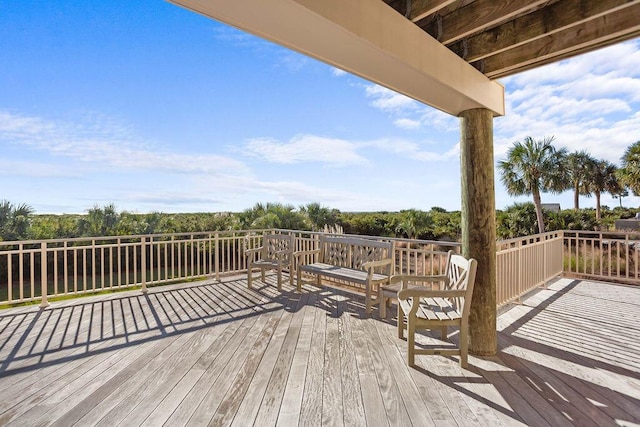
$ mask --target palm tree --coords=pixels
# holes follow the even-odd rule
[[[541,140],[535,140],[531,137],[526,137],[523,142],[517,141],[508,151],[506,160],[500,161],[498,165],[501,173],[501,179],[510,195],[532,195],[536,211],[539,232],[543,233],[545,229],[540,192],[549,192],[559,193],[567,188],[567,175],[564,167],[566,155],[566,149],[556,149],[552,144],[554,137],[546,137]]]
[[[606,191],[614,196],[621,193],[623,190],[618,180],[617,175],[618,167],[612,163],[605,160],[598,160],[594,163],[590,179],[587,182],[590,192],[594,192],[596,199],[596,219],[601,219],[601,205],[600,201],[601,193]]]
[[[30,218],[33,213],[33,208],[26,204],[15,205],[5,199],[0,202],[0,241],[5,240],[19,240],[28,238],[31,218]]]
[[[628,147],[621,159],[622,161],[622,167],[619,171],[619,175],[618,175],[621,185],[630,189],[631,189],[635,196],[640,195],[640,141],[638,141]]]
[[[315,203],[310,203],[305,206],[300,206],[300,212],[306,215],[312,226],[313,231],[321,230],[326,226],[333,226],[337,223],[339,211],[336,209],[330,209],[327,207],[322,206],[318,203],[314,202]]]
[[[263,229],[274,228],[294,230],[305,230],[310,229],[306,216],[295,210],[293,205],[286,205],[279,203],[257,203],[253,208],[247,209],[240,214],[240,224],[242,228]]]
[[[420,211],[415,209],[408,209],[410,210],[401,211],[402,218],[396,227],[396,233],[405,234],[410,239],[416,239],[421,234],[428,230],[432,226],[433,222],[431,215],[427,212]]]
[[[567,172],[574,191],[574,209],[579,210],[579,195],[591,196],[591,190],[589,184],[593,171],[596,166],[596,160],[585,151],[577,151],[567,155],[566,162]]]

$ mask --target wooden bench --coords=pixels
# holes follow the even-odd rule
[[[324,277],[364,286],[367,313],[371,313],[372,305],[379,303],[379,298],[373,299],[374,286],[377,295],[379,285],[389,283],[393,262],[393,243],[358,238],[321,235],[319,245],[319,249],[311,251],[302,251],[294,253],[297,260],[297,269],[298,291],[302,290],[302,272],[316,275],[318,285],[321,285],[321,278]],[[309,264],[300,263],[300,257],[311,254],[317,255],[316,262]]]
[[[278,290],[282,290],[282,273],[283,267],[288,267],[290,285],[293,286],[294,269],[293,265],[294,257],[294,236],[286,234],[265,234],[262,238],[262,246],[257,248],[249,249],[244,250],[247,258],[247,284],[250,289],[252,285],[252,268],[259,268],[261,271],[261,278],[264,283],[265,280],[265,270],[275,269],[277,272],[277,284]]]
[[[468,321],[476,273],[477,263],[475,259],[467,259],[459,255],[451,255],[448,270],[448,276],[442,280],[440,289],[434,290],[409,287],[409,283],[417,283],[422,281],[432,283],[432,277],[402,276],[394,277],[393,281],[399,281],[402,285],[398,295],[398,337],[403,338],[405,328],[407,332],[408,352],[408,366],[414,366],[416,354],[460,355],[460,363],[462,367],[467,367],[468,331]],[[442,339],[447,339],[447,326],[456,326],[460,328],[459,341],[459,348],[442,347],[416,348],[415,343],[415,333],[417,329],[440,329]]]

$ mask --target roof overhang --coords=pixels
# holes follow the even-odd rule
[[[463,111],[478,108],[490,109],[495,115],[505,115],[504,86],[491,80],[404,17],[380,0],[169,0],[174,3],[357,75],[457,117]]]

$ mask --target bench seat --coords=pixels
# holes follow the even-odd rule
[[[347,280],[351,282],[364,285],[367,283],[368,275],[366,271],[359,270],[322,263],[315,263],[311,264],[298,266],[300,270],[308,273],[321,275],[326,277],[330,277],[336,279]],[[372,283],[380,283],[389,281],[389,276],[384,274],[373,273],[372,278]]]
[[[372,306],[380,301],[379,286],[389,283],[393,266],[393,243],[389,241],[383,241],[335,235],[321,235],[318,244],[318,249],[297,252],[293,255],[299,260],[311,258],[313,262],[309,263],[297,262],[298,291],[302,291],[302,273],[316,276],[317,284],[321,286],[321,278],[325,277],[363,286],[365,292],[366,312],[371,314]]]

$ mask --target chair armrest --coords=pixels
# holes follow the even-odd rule
[[[398,299],[405,300],[412,298],[442,297],[465,297],[468,291],[464,290],[450,290],[446,291],[434,290],[425,289],[425,290],[412,288],[414,289],[404,289],[398,292]]]
[[[449,279],[447,275],[432,275],[428,276],[412,275],[393,275],[390,279],[390,283],[402,282],[402,289],[407,289],[406,281],[420,282],[425,283],[430,283],[441,282],[448,283]]]
[[[390,265],[392,261],[391,259],[385,259],[381,260],[369,261],[362,264],[362,267],[367,270],[370,269],[387,265]]]
[[[257,247],[259,248],[246,249],[244,252],[245,256],[249,254],[257,253],[261,251],[262,251],[263,248],[261,247]]]

